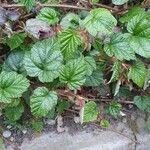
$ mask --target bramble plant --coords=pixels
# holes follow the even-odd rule
[[[92,89],[99,87],[103,84],[112,87],[113,94],[111,99],[115,99],[111,103],[108,110],[112,116],[117,117],[122,107],[117,98],[121,93],[122,89],[125,88],[130,91],[136,90],[141,92],[136,95],[133,102],[137,107],[143,111],[150,112],[150,94],[149,90],[150,70],[150,15],[148,7],[150,6],[149,1],[142,0],[135,2],[131,0],[113,0],[107,4],[104,0],[102,3],[98,0],[83,1],[73,1],[76,6],[65,4],[60,4],[64,1],[46,1],[37,2],[34,0],[19,0],[10,4],[2,3],[0,9],[0,61],[1,65],[0,80],[0,107],[6,119],[10,122],[17,122],[22,116],[24,112],[29,111],[27,107],[35,118],[40,118],[48,116],[52,113],[57,113],[60,115],[67,109],[74,104],[80,107],[80,123],[93,121],[97,120],[101,114],[97,105],[94,101],[84,93],[85,89]],[[32,126],[35,130],[40,131],[43,129],[43,123],[39,121],[38,125],[33,121]],[[104,119],[100,123],[103,128],[109,127],[109,122]],[[148,124],[150,129],[150,119],[148,119]],[[66,103],[67,99],[70,103]]]

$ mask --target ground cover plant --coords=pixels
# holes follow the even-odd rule
[[[150,14],[149,10],[150,2],[147,0],[77,0],[70,1],[52,0],[43,0],[39,1],[31,0],[1,0],[0,7],[0,87],[0,110],[2,118],[1,126],[10,124],[18,128],[28,122],[37,131],[41,131],[43,127],[42,119],[46,117],[49,118],[61,118],[66,111],[75,111],[79,112],[75,122],[85,123],[90,122],[95,122],[104,128],[109,127],[109,120],[105,119],[105,114],[113,116],[115,119],[120,113],[122,108],[129,104],[134,105],[149,115],[150,111],[150,90],[149,86],[150,82]],[[106,109],[102,111],[100,107],[101,103],[107,103]],[[148,129],[150,127],[150,116],[147,120]],[[109,91],[105,91],[105,87],[109,87]],[[62,129],[58,126],[59,131]],[[104,88],[103,93],[101,90]]]

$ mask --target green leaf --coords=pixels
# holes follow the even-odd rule
[[[3,69],[6,71],[14,71],[18,73],[24,73],[25,71],[23,61],[24,56],[24,52],[20,51],[13,51],[15,52],[11,52],[9,56],[7,58],[3,66]]]
[[[91,35],[96,36],[97,33],[99,32],[108,33],[112,32],[112,28],[117,25],[117,20],[113,17],[109,11],[103,8],[99,8],[91,10],[89,15],[83,20],[83,25]]]
[[[20,0],[21,3],[25,5],[28,12],[30,12],[35,5],[35,3],[36,5],[35,0]]]
[[[57,108],[53,107],[50,112],[46,115],[46,118],[51,119],[55,119],[57,116],[56,110],[55,109]]]
[[[2,72],[0,75],[0,102],[6,103],[10,103],[12,100],[12,99],[21,97],[24,92],[26,91],[29,86],[29,81],[24,77],[20,74],[18,74],[15,72]]]
[[[4,143],[1,137],[0,139],[0,150],[4,150]]]
[[[117,59],[122,60],[134,60],[135,58],[135,54],[133,53],[135,53],[132,48],[131,48],[129,43],[128,38],[126,38],[124,34],[119,33],[115,33],[113,34],[112,34],[110,43],[104,45],[104,50],[108,56],[113,57],[111,56],[115,56]]]
[[[9,39],[9,36],[6,40],[7,45],[12,49],[12,50],[17,48],[18,47],[23,43],[25,38],[26,38],[27,34],[25,33],[17,33],[13,34]]]
[[[24,108],[22,104],[20,104],[15,107],[6,107],[5,110],[5,115],[8,120],[12,122],[19,120],[21,116],[24,111]]]
[[[25,68],[27,72],[28,75],[32,77],[38,77],[38,79],[42,82],[51,82],[59,76],[60,68],[61,70],[63,58],[60,51],[58,43],[53,39],[45,39],[47,40],[40,41],[34,44],[31,50],[31,52],[26,54],[24,60]]]
[[[109,82],[110,83],[119,79],[120,74],[121,70],[121,62],[119,61],[115,61],[112,68],[113,73]]]
[[[86,103],[84,107],[84,113],[83,118],[83,122],[91,122],[96,120],[98,115],[98,112],[97,107],[95,102],[91,101],[87,103]]]
[[[79,33],[77,31],[69,29],[65,29],[67,30],[62,31],[59,35],[60,45],[61,51],[63,55],[65,58],[65,59],[72,58],[77,50],[79,45],[81,44],[80,40],[81,41]]]
[[[103,73],[101,71],[97,70],[93,72],[92,75],[86,77],[86,80],[84,85],[87,86],[95,87],[98,86],[103,83]]]
[[[32,125],[31,123],[32,127],[32,129],[37,132],[42,132],[42,131],[44,128],[44,123],[41,121],[32,121]]]
[[[118,93],[116,94],[118,95],[115,95],[117,99],[126,98],[131,98],[132,96],[131,92],[129,88],[125,86],[121,86]],[[115,88],[113,88],[113,94],[115,94]]]
[[[135,16],[139,14],[144,13],[144,9],[140,7],[133,7],[133,8],[129,10],[127,14],[123,15],[119,20],[121,23],[127,23]]]
[[[35,89],[32,96],[31,95],[30,103],[31,111],[33,115],[38,116],[40,117],[45,116],[56,106],[58,97],[57,96],[56,92],[52,91],[50,91],[46,88],[44,87],[40,87],[36,89]]]
[[[58,23],[59,19],[57,15],[57,13],[54,9],[46,7],[44,8],[42,8],[36,18],[40,19],[47,22],[49,25],[54,25]]]
[[[103,128],[109,128],[110,124],[108,120],[104,119],[102,119],[100,123],[100,126]]]
[[[15,107],[19,105],[21,100],[20,98],[15,98],[17,99],[14,99],[10,102],[12,103],[5,104],[6,107]]]
[[[93,72],[95,69],[96,71],[96,63],[93,57],[87,56],[83,59],[85,59],[85,62],[87,73],[86,73],[89,77]]]
[[[77,29],[75,28],[79,27],[80,21],[81,21],[78,15],[73,13],[69,13],[63,18],[62,19],[60,23],[61,26],[66,29],[66,28],[70,28]]]
[[[149,106],[150,108],[150,97],[146,96],[135,96],[134,99],[134,103],[139,109],[143,111],[147,109]]]
[[[60,75],[60,81],[63,83],[67,84],[68,87],[72,90],[79,89],[81,85],[85,84],[84,83],[86,78],[85,79],[86,71],[86,67],[85,62],[83,58],[77,58],[79,59],[75,59],[68,62],[62,69]]]
[[[145,90],[150,87],[149,80],[150,82],[150,66],[148,66],[147,71],[147,76],[146,76],[144,85],[143,89]]]
[[[130,45],[135,52],[141,56],[145,57],[146,58],[150,58],[150,49],[149,51],[150,43],[150,16],[146,14],[142,13],[142,14],[137,15],[131,19],[132,20],[128,23],[127,28],[128,32],[130,33],[129,38]]]
[[[42,31],[44,33],[51,33],[52,31],[52,30],[48,23],[39,19],[35,18],[31,18],[33,19],[29,19],[26,21],[26,25],[25,29],[28,34],[32,37],[37,38],[35,39],[39,39],[41,35],[40,32]]]
[[[99,2],[99,0],[91,0],[92,4],[95,4]]]
[[[112,102],[110,106],[109,107],[109,111],[110,115],[114,116],[112,117],[117,117],[119,114],[122,106],[118,103],[116,102]]]
[[[145,80],[147,75],[147,69],[145,67],[144,63],[139,60],[137,61],[136,61],[132,67],[130,69],[128,74],[128,78],[131,79],[132,79],[132,81],[140,87],[142,88],[144,85]]]
[[[67,110],[70,106],[70,105],[69,101],[61,100],[63,101],[60,101],[58,102],[57,111],[59,114],[63,114],[66,108]]]
[[[116,5],[122,5],[128,2],[130,0],[112,0],[112,3]]]
[[[95,50],[101,52],[101,51],[103,47],[103,43],[102,39],[98,38],[97,38],[93,41],[92,45]]]

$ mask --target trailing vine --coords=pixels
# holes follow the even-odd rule
[[[150,78],[150,16],[149,9],[150,3],[147,1],[121,0],[112,0],[112,2],[108,2],[96,0],[85,0],[73,1],[73,4],[61,1],[52,2],[29,0],[18,0],[16,3],[11,1],[0,3],[0,62],[1,66],[0,81],[0,107],[5,119],[9,123],[13,124],[18,122],[25,112],[31,113],[33,118],[41,118],[49,116],[53,114],[62,115],[65,110],[72,109],[74,105],[78,106],[80,114],[80,123],[95,121],[101,122],[101,126],[108,127],[109,122],[102,117],[96,101],[109,103],[108,113],[114,117],[117,117],[121,110],[123,104],[133,104],[143,111],[150,112],[150,94],[149,90]],[[111,91],[104,96],[98,93],[97,88],[103,86],[110,86]],[[123,91],[125,94],[125,100],[121,99]],[[150,129],[150,118],[148,118],[148,126]],[[131,95],[131,100],[126,98]],[[40,129],[43,123],[39,123]],[[38,127],[33,123],[34,128]],[[137,94],[132,95],[133,91]]]

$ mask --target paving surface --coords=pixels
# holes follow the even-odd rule
[[[84,131],[79,132],[73,135],[72,135],[68,132],[66,132],[59,134],[55,132],[45,133],[44,133],[39,137],[35,138],[31,140],[25,139],[24,140],[22,144],[19,148],[21,150],[150,150],[150,134],[146,127],[144,119],[141,117],[135,119],[134,117],[133,117],[136,121],[136,125],[138,129],[138,131],[134,130],[134,126],[133,128],[126,124],[121,122],[115,125],[112,126],[110,130],[106,130],[94,129],[96,130],[90,132]],[[9,147],[8,147],[4,149],[7,150],[13,150],[13,148]],[[134,140],[140,142],[140,144],[134,142]]]

